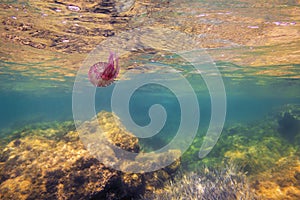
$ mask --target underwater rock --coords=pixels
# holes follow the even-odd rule
[[[295,105],[287,105],[282,108],[278,109],[271,113],[264,119],[248,124],[244,124],[232,125],[223,129],[223,132],[218,142],[208,156],[200,160],[198,158],[198,152],[201,144],[203,143],[202,138],[196,138],[191,146],[182,158],[182,165],[185,169],[194,170],[203,165],[214,167],[226,162],[234,163],[239,166],[246,173],[251,183],[251,187],[260,198],[273,200],[282,199],[299,199],[300,190],[299,173],[300,168],[299,133],[294,136],[294,142],[284,139],[278,128],[278,119],[285,119],[285,113],[289,113],[288,120],[292,115],[294,124],[295,120],[299,120],[299,106]]]
[[[73,143],[62,141],[49,140],[39,136],[27,136],[13,141],[7,145],[2,154],[7,154],[1,165],[0,172],[1,181],[0,190],[0,199],[69,199],[73,198],[78,199],[86,198],[88,199],[97,196],[105,196],[107,192],[104,187],[119,181],[119,176],[117,171],[108,169],[96,159],[91,157],[88,153],[78,141]],[[18,146],[15,145],[17,141]]]
[[[0,155],[0,199],[104,199],[129,199],[136,198],[145,192],[162,186],[162,182],[171,178],[176,172],[180,165],[179,160],[163,169],[154,172],[141,174],[131,173],[126,173],[107,167],[94,157],[84,147],[79,138],[78,134],[75,130],[73,125],[66,123],[62,125],[58,123],[51,127],[42,124],[35,129],[28,127],[20,130],[21,133],[14,133],[20,138],[12,137],[10,142],[2,147]],[[137,153],[141,151],[136,137],[130,133],[120,129],[121,125],[119,121],[115,121],[112,114],[107,112],[99,112],[98,119],[90,121],[87,127],[93,128],[91,124],[100,122],[101,126],[107,131],[105,135],[111,144],[116,145],[125,150]],[[107,149],[101,152],[106,154],[115,153]],[[136,164],[144,164],[137,160]],[[158,155],[156,159],[162,159]]]
[[[142,153],[138,138],[134,135],[126,130],[126,129],[121,123],[117,116],[111,113],[102,111],[103,112],[98,113],[97,118],[91,120],[82,124],[80,128],[80,137],[83,142],[87,147],[90,152],[98,158],[103,160],[108,163],[113,167],[122,171],[130,172],[139,171],[143,169],[142,171],[146,172],[153,171],[153,167],[158,163],[162,166],[167,166],[171,163],[177,163],[177,160],[180,156],[180,151],[176,149],[171,149],[166,152],[160,153],[154,153],[150,152],[146,154]],[[171,164],[169,172],[172,174],[174,170],[172,170],[173,166]],[[106,152],[105,156],[101,155],[104,150]],[[128,154],[125,152],[131,152],[136,154]],[[101,130],[96,128],[101,126]],[[180,166],[176,164],[177,168]],[[120,148],[114,148],[115,146]]]
[[[289,200],[300,199],[300,183],[299,179],[300,167],[300,161],[299,157],[291,156],[282,158],[269,170],[264,173],[261,173],[254,178],[251,184],[255,191],[258,196],[262,199],[266,199],[275,200],[282,199]]]
[[[276,162],[282,157],[290,153],[287,152],[293,152],[293,148],[287,145],[278,137],[266,136],[261,138],[261,141],[255,141],[257,140],[250,141],[248,145],[242,143],[238,143],[239,136],[231,137],[235,141],[233,145],[236,147],[227,150],[224,155],[226,158],[236,163],[237,163],[243,167],[245,171],[252,175],[262,172],[269,169],[273,167]]]
[[[198,155],[199,148],[203,141],[197,139],[183,156],[182,161],[183,165],[192,170],[198,166],[203,164],[214,167],[227,161],[235,163],[242,167],[244,171],[248,173],[248,175],[254,175],[263,172],[272,168],[277,161],[281,158],[289,155],[295,152],[295,148],[285,140],[279,137],[276,121],[270,121],[266,120],[256,124],[256,126],[250,125],[239,126],[227,128],[224,128],[223,132],[217,144],[206,158],[199,160]]]
[[[62,139],[66,140],[71,139],[70,136],[74,140],[78,140],[78,134],[74,135],[70,134],[76,129],[73,121],[66,121],[64,122],[52,122],[38,123],[28,124],[16,130],[14,130],[10,129],[5,132],[4,136],[6,137],[2,136],[0,142],[0,147],[4,148],[6,145],[12,141],[14,141],[15,146],[20,146],[16,144],[21,143],[20,137],[21,138],[29,136],[38,136],[51,140],[56,140],[58,141]]]
[[[205,200],[228,199],[239,199],[243,200],[256,199],[254,192],[250,188],[246,176],[243,172],[238,171],[234,166],[230,166],[218,170],[209,168],[205,168],[197,173],[193,172],[190,172],[186,174],[182,174],[175,178],[175,180],[168,182],[162,190],[158,190],[153,194],[147,194],[141,199],[150,200],[148,199],[171,200],[183,199],[188,200]]]
[[[282,111],[278,120],[278,124],[279,126],[278,130],[281,135],[289,141],[292,142],[296,142],[299,146],[300,144],[300,106],[298,105],[293,104],[289,104],[285,106],[284,106]]]
[[[185,154],[188,158],[183,157],[183,166],[185,161],[186,160],[194,160],[199,164],[203,163],[208,166],[215,166],[226,161],[231,161],[243,167],[244,171],[248,173],[248,175],[254,176],[268,170],[274,166],[278,160],[284,157],[297,154],[297,147],[281,137],[278,131],[278,123],[277,123],[279,111],[272,113],[264,119],[249,124],[241,125],[234,125],[224,128],[221,137],[216,145],[207,157],[201,160],[196,160],[197,155],[197,151],[202,143],[202,141],[198,139]]]

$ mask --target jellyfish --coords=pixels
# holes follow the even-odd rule
[[[118,59],[118,58],[115,53],[111,52],[109,57],[108,62],[99,62],[91,66],[89,70],[88,75],[90,81],[94,86],[99,87],[104,87],[108,86],[112,83],[113,83],[119,72]],[[115,64],[116,62],[116,66]]]

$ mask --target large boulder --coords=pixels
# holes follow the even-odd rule
[[[162,181],[167,180],[175,173],[180,164],[179,160],[173,163],[172,165],[160,170],[148,173],[125,173],[106,166],[93,156],[84,146],[79,138],[77,131],[72,130],[62,134],[58,137],[53,128],[49,128],[42,131],[43,134],[39,131],[28,129],[20,135],[21,137],[13,140],[4,146],[0,154],[0,199],[102,199],[128,199],[137,197],[142,194],[147,190],[152,190],[161,185]],[[114,124],[119,122],[114,121],[111,113],[105,112],[98,113],[98,120],[109,130],[105,136],[112,145],[116,145],[128,151],[139,153],[140,149],[137,138],[132,134]],[[110,153],[110,149],[102,153]],[[162,159],[158,156],[152,155],[158,159]],[[95,119],[90,122],[88,123],[95,123]],[[136,164],[143,164],[137,161]]]

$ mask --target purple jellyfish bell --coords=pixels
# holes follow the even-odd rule
[[[119,72],[118,59],[118,58],[115,53],[110,52],[108,63],[104,62],[99,62],[90,67],[88,74],[89,79],[92,84],[97,87],[105,87],[110,85],[114,80],[117,76]],[[115,64],[116,62],[116,66]]]

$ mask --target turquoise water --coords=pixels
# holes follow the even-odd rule
[[[65,83],[62,88],[57,87],[53,88],[42,88],[36,87],[43,92],[39,93],[35,90],[23,91],[13,91],[1,90],[1,113],[0,127],[2,132],[27,125],[41,122],[62,121],[73,120],[72,109],[72,81],[70,81],[66,87]],[[299,97],[288,94],[291,91],[297,91],[299,81],[295,80],[279,80],[278,83],[274,82],[271,86],[264,86],[256,85],[254,80],[237,81],[226,78],[224,80],[226,89],[227,101],[227,109],[225,126],[236,123],[250,123],[264,118],[274,110],[286,104],[296,103],[300,103]],[[162,132],[173,133],[177,130],[180,119],[180,109],[177,98],[167,89],[160,86],[152,87],[148,85],[149,89],[145,86],[136,91],[131,98],[129,109],[133,119],[138,125],[144,126],[151,122],[147,112],[152,104],[161,104],[166,108],[168,116],[168,120]],[[211,113],[211,105],[208,91],[198,93],[198,99],[200,110],[200,128],[206,128],[209,122]],[[107,88],[98,88],[95,96],[96,102],[96,111],[106,110],[111,112],[111,96],[114,85]],[[17,76],[20,82],[25,85],[32,83],[28,77]],[[1,79],[6,84],[21,84],[14,81]],[[37,86],[44,84],[44,81],[34,81]]]
[[[182,157],[183,170],[196,171],[206,166],[222,166],[233,160],[242,171],[248,173],[252,189],[264,199],[293,199],[294,191],[299,191],[299,145],[300,65],[299,49],[300,33],[299,2],[295,1],[205,1],[160,1],[156,0],[126,1],[104,1],[98,5],[91,1],[46,2],[42,1],[17,1],[1,1],[0,54],[0,129],[1,149],[16,149],[23,142],[39,148],[39,152],[48,150],[46,146],[62,135],[72,133],[73,129],[66,121],[74,122],[74,93],[83,91],[76,91],[76,78],[83,78],[83,88],[94,90],[95,112],[107,111],[112,112],[112,96],[119,83],[134,82],[126,73],[140,75],[177,73],[190,84],[196,96],[200,112],[199,126],[194,142]],[[167,117],[163,127],[155,136],[139,139],[142,150],[146,152],[159,149],[167,145],[175,136],[180,126],[182,112],[178,96],[169,88],[153,82],[139,87],[130,97],[129,105],[125,104],[125,99],[117,99],[118,105],[128,107],[130,117],[138,126],[143,127],[151,124],[151,106],[159,104],[165,109]],[[190,60],[200,65],[209,60],[210,67],[215,65],[224,84],[226,95],[226,114],[224,126],[220,139],[210,154],[205,159],[199,159],[198,153],[204,137],[209,128],[212,115],[212,99],[204,78],[217,76],[215,71],[208,67],[204,71],[194,69]],[[80,73],[96,62],[105,61],[110,50],[116,51],[120,58],[121,71],[114,83],[108,87],[94,88],[87,80],[87,73]],[[183,97],[189,96],[187,89],[180,80],[173,77],[164,79],[173,83]],[[74,142],[69,135],[57,142],[62,149]],[[183,59],[179,56],[189,52],[192,56],[195,49],[203,53],[198,58]],[[79,105],[83,118],[91,103],[87,101]],[[16,174],[27,176],[26,167],[16,172],[12,171],[12,184]],[[0,158],[0,167],[8,165],[5,161],[8,157],[5,152]],[[188,122],[197,119],[196,107],[189,115]],[[125,122],[126,112],[119,112],[120,122]],[[47,145],[38,142],[31,136],[37,134]],[[132,125],[125,128],[137,135]],[[286,104],[299,104],[285,110]],[[286,175],[287,182],[281,181],[281,174]],[[15,139],[9,148],[7,140]],[[280,193],[271,189],[280,187]],[[2,176],[0,180],[6,180],[7,176]],[[128,90],[123,90],[121,94],[126,94]],[[31,193],[30,188],[23,193]],[[60,161],[65,159],[62,153]],[[30,151],[30,147],[22,150]],[[69,7],[74,4],[79,7]],[[88,115],[88,120],[94,116]],[[44,127],[39,124],[49,124]]]

